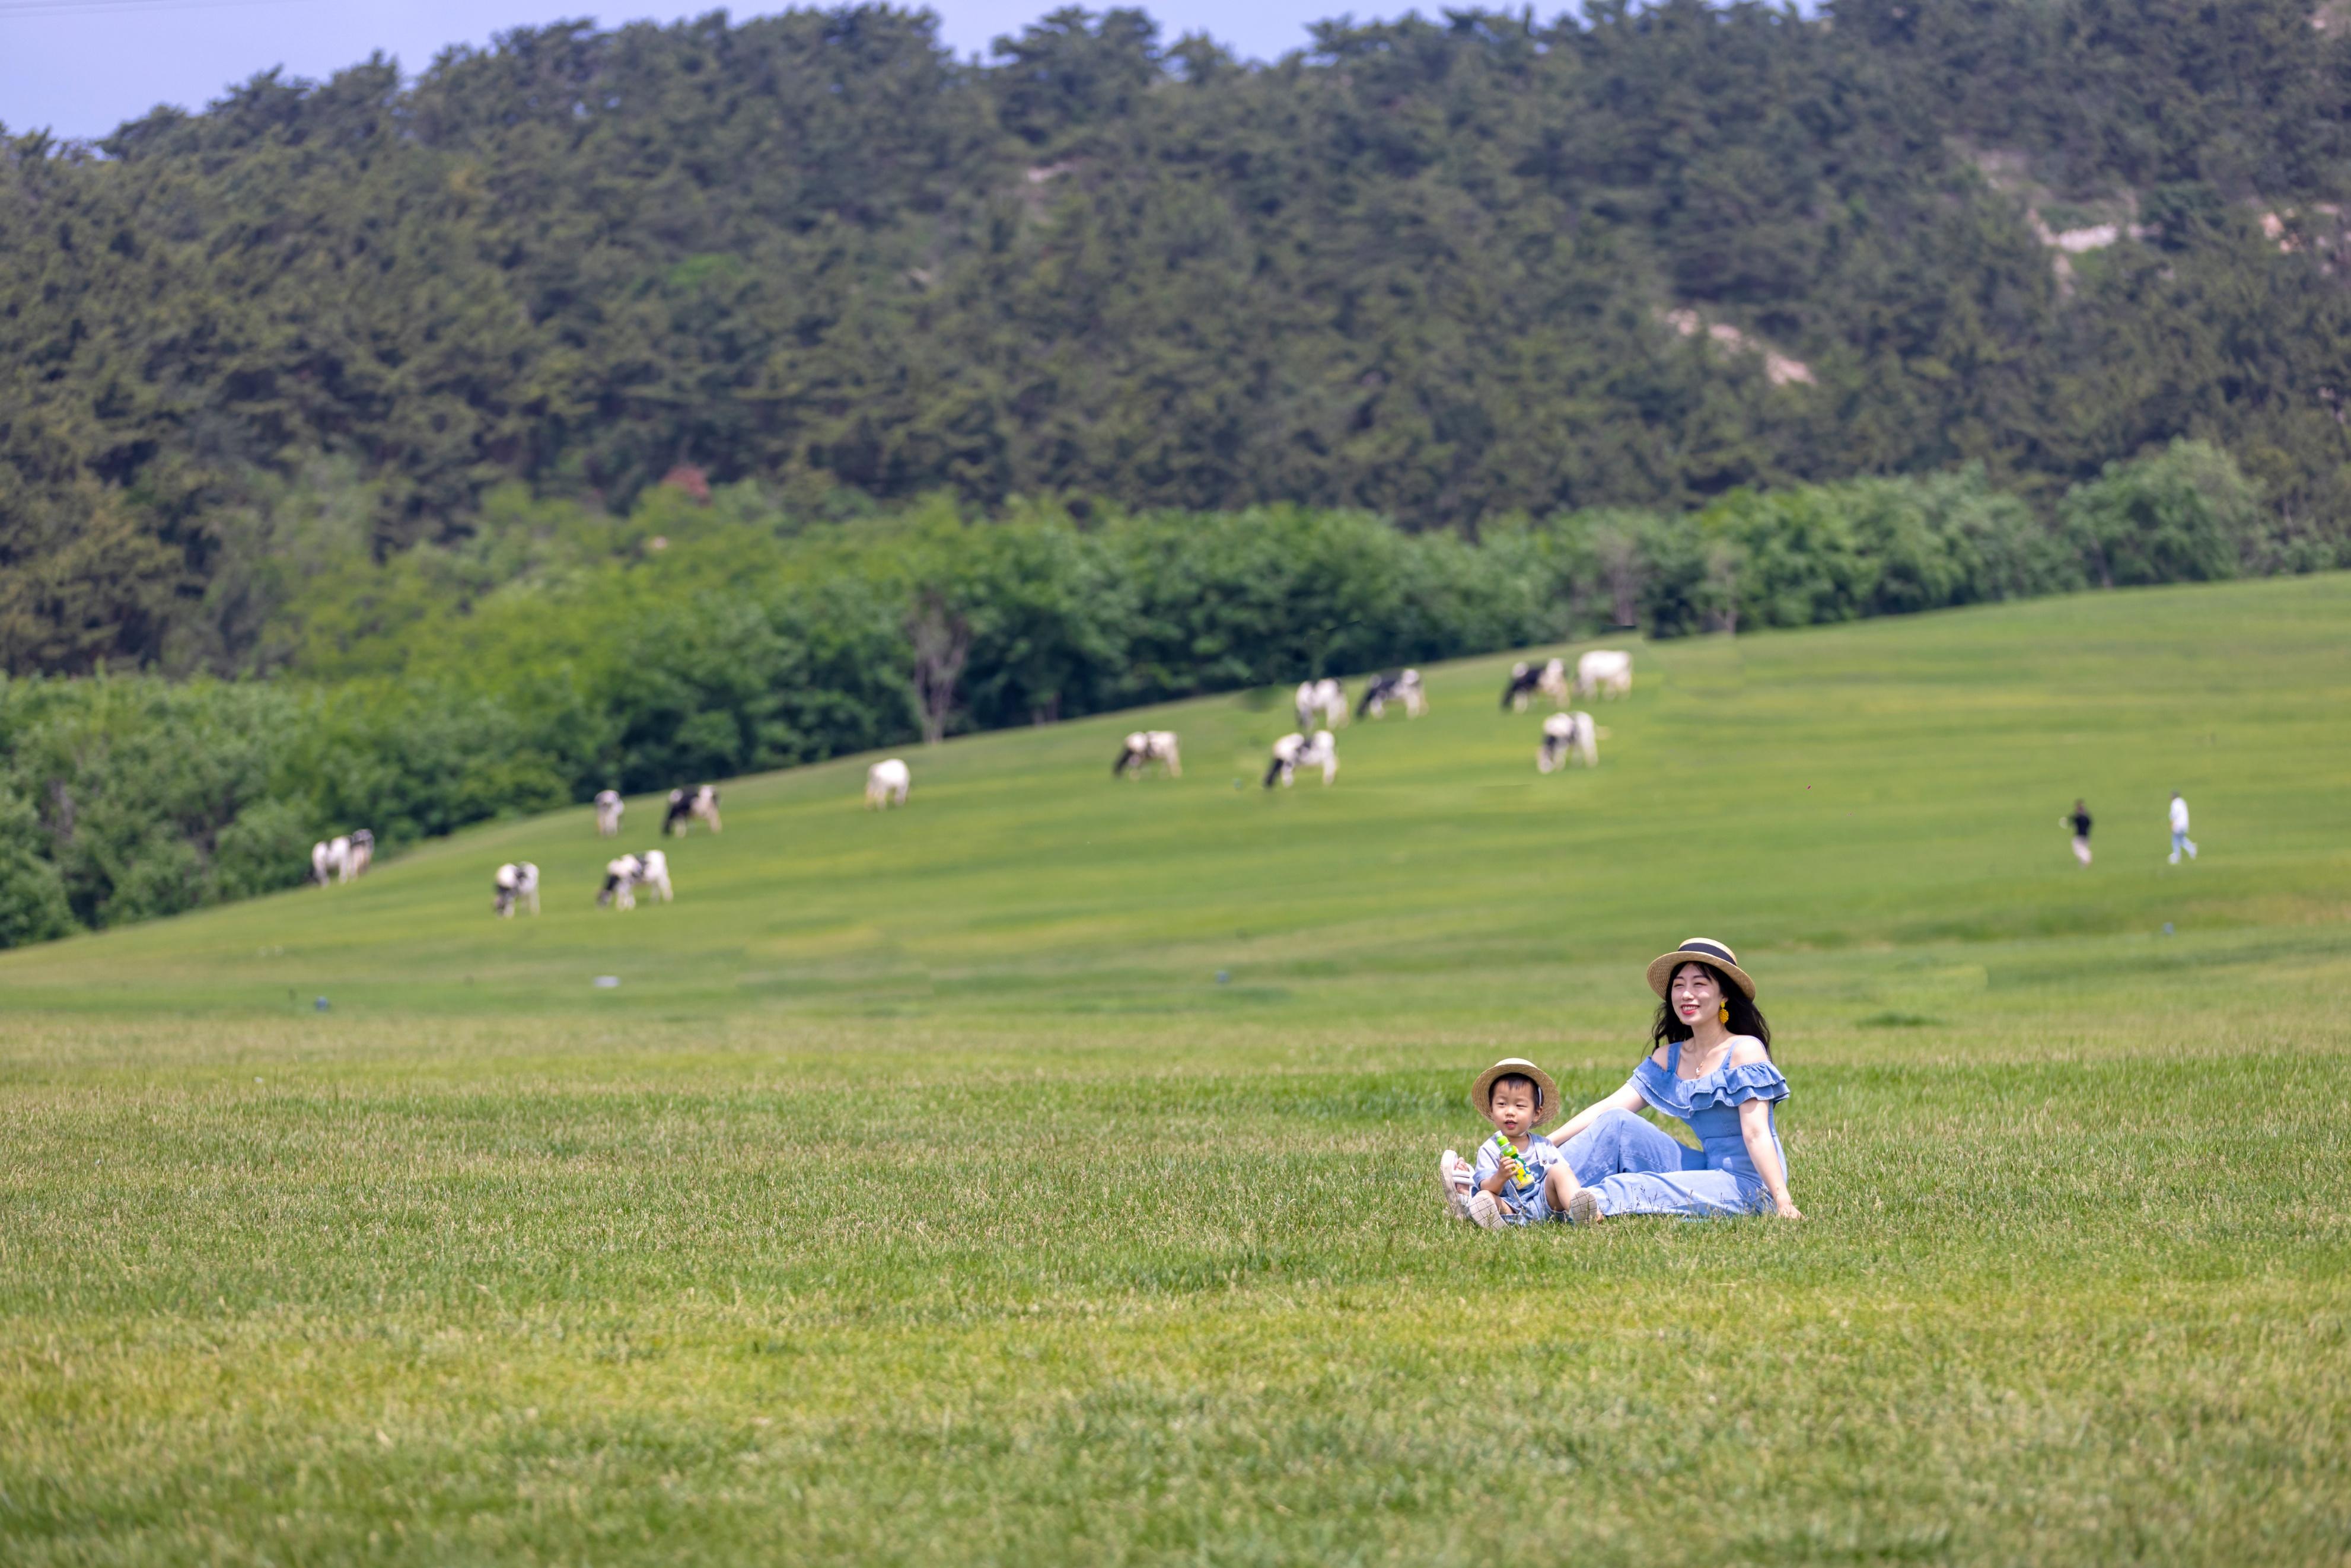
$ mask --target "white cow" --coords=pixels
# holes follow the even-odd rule
[[[647,852],[638,858],[640,864],[633,880],[634,886],[646,888],[664,904],[673,902],[674,894],[665,852],[657,848]]]
[[[339,883],[348,883],[351,879],[351,839],[347,835],[339,835],[325,842],[325,869],[332,873],[334,881]],[[314,850],[314,865],[319,864],[317,853]]]
[[[1422,716],[1427,708],[1420,675],[1416,669],[1406,668],[1399,672],[1384,673],[1374,677],[1366,687],[1357,709],[1357,716],[1383,718],[1387,702],[1402,702],[1409,717]]]
[[[893,758],[877,761],[869,768],[863,803],[870,809],[883,809],[906,803],[911,786],[911,770],[904,760]]]
[[[597,827],[600,836],[608,838],[617,836],[626,804],[617,790],[607,789],[598,792],[594,799]]]
[[[702,785],[690,789],[682,788],[670,790],[664,829],[664,834],[674,832],[678,836],[686,836],[693,820],[699,819],[707,824],[714,834],[723,831],[718,810],[718,792],[713,786]]]
[[[1170,777],[1181,777],[1179,744],[1176,731],[1130,732],[1123,739],[1122,752],[1114,763],[1113,772],[1114,778],[1130,772],[1138,779],[1155,763]]]
[[[596,897],[597,905],[601,908],[609,904],[617,910],[632,910],[635,903],[633,890],[644,869],[644,862],[635,854],[622,854],[607,862],[603,883]]]
[[[1524,662],[1515,663],[1501,699],[1502,706],[1516,711],[1524,711],[1531,694],[1538,692],[1553,699],[1555,706],[1563,707],[1569,699],[1569,685],[1563,660],[1554,658],[1539,666]]]
[[[1632,658],[1629,653],[1613,650],[1593,650],[1580,655],[1573,685],[1573,695],[1628,696],[1632,687]]]
[[[1537,760],[1539,772],[1546,775],[1567,765],[1572,754],[1588,767],[1596,767],[1596,728],[1590,714],[1581,711],[1556,713],[1545,719]]]
[[[1349,708],[1343,685],[1334,678],[1326,678],[1301,682],[1294,693],[1294,710],[1298,729],[1302,732],[1312,727],[1319,716],[1327,727],[1344,727],[1349,721]]]
[[[494,875],[494,914],[502,918],[511,918],[517,905],[526,906],[534,916],[540,912],[538,894],[539,877],[538,868],[531,862],[508,862],[498,867]]]
[[[1284,789],[1291,786],[1297,768],[1320,766],[1326,786],[1333,781],[1338,768],[1334,737],[1328,728],[1315,731],[1311,739],[1301,734],[1285,735],[1273,744],[1269,768],[1262,781],[1265,788],[1271,788],[1278,780]]]
[[[311,880],[322,886],[332,881],[339,867],[333,841],[321,841],[315,843],[310,853]]]
[[[354,831],[350,837],[350,851],[347,858],[348,878],[355,878],[365,873],[371,864],[374,837],[371,830],[362,829]]]

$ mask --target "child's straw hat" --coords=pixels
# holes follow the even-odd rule
[[[1529,1124],[1529,1130],[1541,1126],[1558,1113],[1559,1096],[1555,1082],[1548,1073],[1531,1061],[1512,1057],[1498,1062],[1482,1072],[1474,1082],[1470,1095],[1473,1107],[1480,1115],[1491,1120],[1491,1090],[1495,1081],[1504,1076],[1518,1075],[1529,1078],[1536,1086],[1536,1111]]]
[[[1672,976],[1682,964],[1694,961],[1701,962],[1729,977],[1750,1001],[1755,998],[1756,987],[1751,977],[1739,967],[1733,952],[1728,946],[1709,938],[1698,937],[1685,940],[1675,951],[1655,957],[1646,967],[1648,987],[1661,998],[1667,998]]]

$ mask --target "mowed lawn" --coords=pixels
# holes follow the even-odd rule
[[[617,915],[591,906],[606,845],[583,810],[475,831],[384,863],[369,878],[0,958],[0,1563],[2344,1563],[2351,1530],[2351,576],[2059,600],[1797,633],[1637,646],[1635,695],[1604,706],[1601,768],[1535,775],[1540,712],[1497,712],[1504,658],[1430,670],[1432,714],[1343,730],[1338,784],[1257,785],[1287,708],[1231,696],[915,751],[908,810],[861,811],[862,758],[725,785],[726,834],[670,843],[678,902]],[[1794,1095],[1782,1119],[1803,1222],[1637,1223],[1490,1235],[1440,1220],[1434,1158],[1479,1136],[1465,1085],[1497,1055],[1534,1056],[1583,1099],[1621,1083],[1647,1027],[1641,962],[1697,933],[1730,941],[1760,978]],[[1118,736],[1140,725],[1182,732],[1184,777],[1113,783]],[[544,915],[493,921],[489,873],[512,857],[544,868]],[[2175,787],[2190,799],[2201,860],[2170,868],[2162,814]],[[2057,819],[2082,794],[2098,819],[2095,868],[2075,867]],[[635,800],[621,847],[653,844],[660,802]]]

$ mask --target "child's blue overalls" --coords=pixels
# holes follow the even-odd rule
[[[1509,1224],[1530,1224],[1555,1218],[1548,1204],[1543,1181],[1549,1168],[1562,1160],[1561,1153],[1541,1134],[1531,1134],[1528,1149],[1520,1154],[1520,1159],[1531,1179],[1523,1185],[1506,1182],[1499,1197],[1502,1219]],[[1489,1138],[1479,1147],[1473,1173],[1472,1181],[1480,1186],[1500,1168],[1499,1155],[1493,1139]]]
[[[1677,1077],[1681,1042],[1674,1042],[1665,1066],[1644,1057],[1630,1082],[1648,1105],[1689,1125],[1702,1145],[1693,1150],[1625,1110],[1604,1111],[1589,1127],[1560,1147],[1580,1183],[1594,1190],[1604,1214],[1668,1214],[1694,1219],[1771,1209],[1773,1201],[1746,1149],[1738,1106],[1752,1098],[1777,1103],[1791,1093],[1785,1079],[1769,1061],[1739,1066],[1726,1065],[1698,1080]],[[1771,1134],[1775,1151],[1779,1149],[1774,1116]]]

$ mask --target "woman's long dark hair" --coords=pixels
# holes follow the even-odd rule
[[[1729,1011],[1727,1026],[1734,1034],[1750,1035],[1761,1040],[1769,1057],[1771,1051],[1771,1031],[1767,1021],[1755,1002],[1717,967],[1696,959],[1683,961],[1705,968],[1714,978]],[[1680,1021],[1667,998],[1661,999],[1651,1034],[1652,1048],[1691,1039],[1694,1031]],[[1677,975],[1685,963],[1677,963],[1671,974]]]

